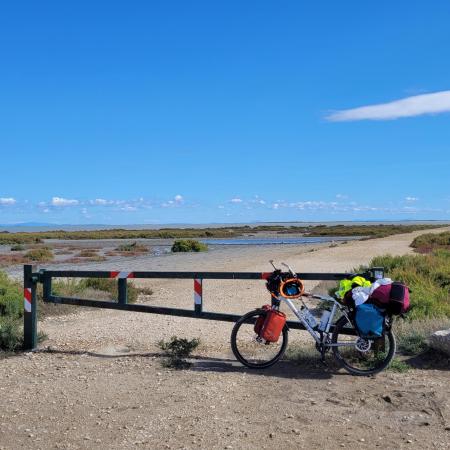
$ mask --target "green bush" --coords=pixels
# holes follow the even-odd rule
[[[21,244],[16,244],[11,246],[10,251],[21,251],[25,250],[25,247]]]
[[[428,253],[433,250],[440,248],[450,250],[450,231],[446,231],[446,232],[434,234],[430,233],[424,234],[419,236],[415,238],[411,244],[411,247],[415,248],[417,252],[424,253]]]
[[[185,360],[191,355],[191,353],[198,347],[200,340],[196,338],[190,340],[183,338],[178,338],[175,336],[173,336],[170,341],[166,342],[162,340],[158,342],[158,346],[163,350],[166,356],[166,360],[164,362],[164,366],[177,369],[189,368],[191,364]]]
[[[9,279],[4,273],[0,272],[0,350],[13,351],[20,347],[22,341],[21,332],[21,318],[23,314],[23,296],[21,286],[16,282]]]
[[[16,318],[9,316],[4,317],[0,316],[0,350],[7,351],[14,351],[19,349],[22,345],[23,339],[22,335],[21,322]]]
[[[46,247],[41,247],[43,248],[38,248],[30,250],[24,255],[29,261],[36,262],[42,262],[54,260],[53,259],[54,256],[52,250]]]
[[[23,298],[22,289],[19,283],[16,282],[9,279],[5,273],[0,272],[0,316],[6,316],[14,318],[18,318],[22,316],[23,312]]]
[[[208,248],[207,245],[198,241],[189,239],[187,240],[176,240],[173,244],[171,250],[173,252],[198,252],[207,251]]]

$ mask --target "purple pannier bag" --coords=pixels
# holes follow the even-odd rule
[[[405,284],[398,282],[393,282],[392,284],[384,285],[377,288],[370,296],[369,300],[377,306],[386,309],[388,313],[395,315],[406,313],[410,307],[409,290]]]

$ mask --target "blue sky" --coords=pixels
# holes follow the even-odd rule
[[[0,7],[0,168],[0,223],[28,222],[117,224],[382,219],[450,219],[450,58],[450,3],[446,1],[425,2],[289,1],[47,1],[4,2]]]

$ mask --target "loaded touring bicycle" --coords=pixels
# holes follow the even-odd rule
[[[362,308],[357,307],[348,295],[341,299],[336,296],[315,295],[304,292],[304,286],[295,273],[287,264],[282,263],[288,270],[284,272],[274,266],[272,274],[268,277],[266,286],[272,297],[271,305],[265,305],[244,315],[236,322],[231,335],[231,344],[234,355],[241,363],[250,368],[262,369],[270,367],[282,357],[287,347],[289,330],[284,313],[280,311],[280,305],[284,302],[315,341],[315,347],[320,352],[323,361],[327,352],[331,350],[338,363],[351,373],[357,375],[370,375],[378,373],[387,367],[395,355],[396,343],[392,330],[393,316],[401,312],[392,310],[388,303],[375,305],[370,301]],[[319,301],[326,305],[319,321],[314,316],[302,298]],[[382,274],[368,273],[351,275],[351,279],[363,275],[371,282],[377,282],[376,278],[382,278]],[[297,307],[293,300],[300,300],[301,308]]]

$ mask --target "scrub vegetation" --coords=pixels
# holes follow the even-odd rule
[[[198,241],[194,240],[176,240],[172,246],[171,251],[174,252],[200,252],[207,251],[208,249],[207,245]]]
[[[229,238],[262,232],[272,232],[281,234],[292,233],[298,233],[313,237],[322,236],[362,236],[371,238],[384,237],[389,235],[436,228],[443,225],[437,224],[431,225],[336,225],[330,226],[326,225],[308,226],[294,225],[296,226],[278,225],[238,226],[209,228],[164,228],[153,230],[137,230],[115,229],[75,231],[68,231],[60,230],[40,232],[20,232],[14,233],[0,232],[0,244],[26,244],[41,243],[46,239],[74,240],[87,239],[93,240],[104,239],[168,239],[211,238]]]

